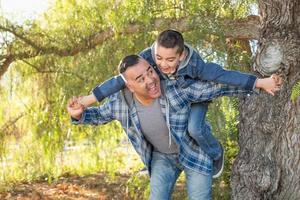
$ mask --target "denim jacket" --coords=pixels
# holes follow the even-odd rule
[[[187,58],[180,65],[178,70],[174,77],[179,84],[181,88],[186,88],[197,80],[212,81],[223,84],[226,84],[242,88],[246,90],[250,90],[254,89],[256,80],[256,76],[232,70],[225,70],[219,65],[215,63],[205,63],[197,51],[187,44],[185,44],[185,49],[189,52]],[[104,82],[93,89],[93,93],[99,102],[105,98],[119,91],[125,87],[125,81],[121,75],[118,75]],[[162,79],[168,79],[168,77],[162,74],[158,68],[155,62],[155,42],[152,46],[145,49],[139,55],[149,62],[154,68],[158,73]]]

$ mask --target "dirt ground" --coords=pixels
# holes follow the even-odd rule
[[[141,190],[137,188],[134,198],[129,196],[128,188],[126,184],[130,178],[130,175],[117,175],[113,181],[107,181],[108,179],[104,173],[99,173],[97,174],[89,175],[81,177],[79,176],[69,176],[67,175],[54,182],[50,184],[46,181],[39,181],[31,183],[26,183],[18,184],[14,186],[8,191],[0,193],[0,199],[7,200],[85,200],[83,199],[92,200],[120,200],[139,199],[143,199]],[[176,191],[173,195],[173,199],[184,199],[183,195],[185,195],[184,186],[179,182],[176,186],[175,191]]]

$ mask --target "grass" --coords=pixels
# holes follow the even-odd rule
[[[38,139],[32,134],[28,134],[22,137],[17,141],[10,140],[6,145],[5,152],[6,156],[2,156],[2,166],[0,169],[0,190],[3,194],[14,194],[19,195],[23,193],[24,197],[32,195],[33,188],[38,184],[43,183],[51,188],[53,184],[59,185],[61,178],[66,177],[74,178],[81,177],[85,181],[85,177],[98,176],[100,173],[104,180],[94,180],[100,183],[95,186],[99,191],[106,190],[106,196],[115,195],[115,190],[119,188],[120,195],[130,199],[148,199],[150,190],[149,185],[149,179],[146,175],[142,177],[137,174],[143,166],[138,156],[123,134],[117,134],[113,137],[109,137],[110,132],[101,135],[106,139],[94,138],[93,143],[88,140],[79,140],[71,145],[65,144],[63,150],[50,153],[44,151],[44,141]],[[213,200],[230,199],[228,180],[228,172],[224,172],[223,177],[213,182]],[[185,182],[183,174],[182,174],[176,184],[172,199],[179,200],[188,199],[185,187]],[[47,196],[49,194],[41,189],[41,194]],[[85,188],[85,183],[78,185],[78,187]],[[96,192],[95,195],[102,195]],[[20,188],[26,188],[21,191]],[[81,191],[86,191],[82,188]]]

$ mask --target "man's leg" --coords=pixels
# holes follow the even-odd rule
[[[190,200],[210,200],[212,197],[212,176],[210,175],[206,175],[202,174],[190,169],[186,168],[184,169],[186,177],[186,182],[189,199]]]
[[[176,163],[177,159],[177,155],[171,154],[173,155],[158,153],[160,152],[153,152],[151,166],[150,187],[150,200],[167,200],[171,199],[171,195],[173,190],[174,185],[177,179],[181,172],[181,169],[178,168]]]

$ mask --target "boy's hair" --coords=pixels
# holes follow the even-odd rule
[[[166,48],[173,48],[177,47],[177,53],[181,54],[184,50],[184,41],[183,37],[181,33],[175,30],[173,30],[169,29],[171,30],[166,30],[160,33],[156,41],[158,45],[162,46]]]
[[[139,61],[141,58],[140,56],[136,55],[129,55],[125,57],[120,61],[118,68],[120,74],[124,73],[127,69],[127,68],[135,65],[139,63]]]

